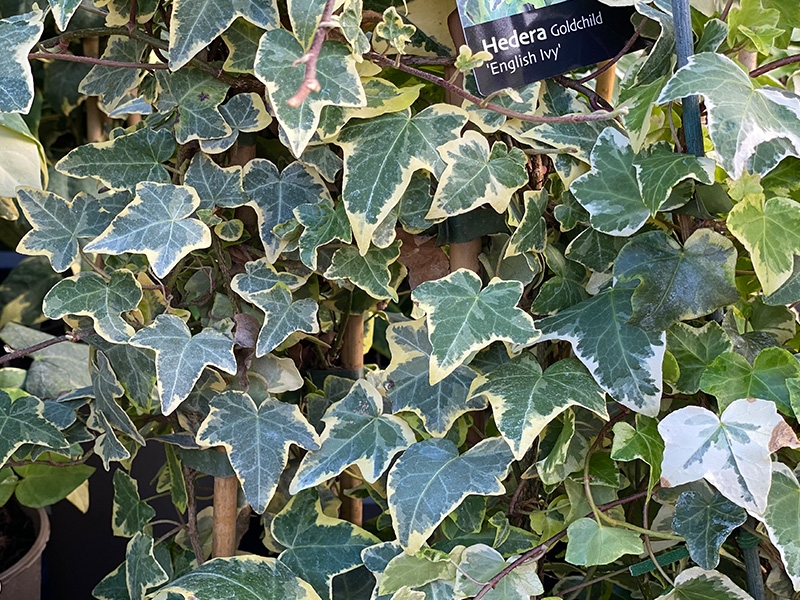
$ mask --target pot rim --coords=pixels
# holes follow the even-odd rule
[[[23,510],[34,522],[34,526],[37,531],[37,535],[33,545],[26,554],[10,567],[4,571],[0,573],[0,583],[8,583],[38,560],[42,553],[49,539],[50,531],[50,526],[49,519],[46,512],[43,508],[34,509],[29,507],[21,506]],[[3,590],[0,586],[0,594]]]

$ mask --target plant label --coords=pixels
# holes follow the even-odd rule
[[[456,0],[467,44],[473,52],[488,51],[493,57],[474,71],[479,91],[483,96],[508,87],[514,88],[614,57],[622,50],[635,32],[631,18],[635,11],[630,7],[611,7],[597,0]]]

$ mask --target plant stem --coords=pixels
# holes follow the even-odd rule
[[[312,91],[316,92],[320,91],[321,86],[316,76],[317,71],[316,67],[320,52],[328,31],[335,25],[331,21],[335,4],[335,0],[326,0],[321,19],[316,31],[309,51],[296,61],[296,65],[304,63],[306,66],[305,74],[300,87],[297,91],[286,103],[291,107],[296,108],[300,106]]]
[[[632,36],[618,54],[606,62],[596,70],[588,75],[575,81],[580,84],[586,83],[597,77],[615,65],[633,46],[639,37],[648,19],[642,19]]]
[[[793,55],[776,60],[750,71],[749,75],[754,78],[776,69],[795,63],[800,62],[800,54]]]
[[[114,68],[125,68],[151,70],[167,70],[169,65],[158,63],[148,63],[117,61],[69,54],[40,52],[27,54],[29,59],[49,60],[51,59],[72,62],[104,66]]]
[[[85,331],[72,332],[52,338],[26,348],[18,350],[9,350],[10,346],[4,346],[8,353],[0,358],[0,365],[16,359],[21,358],[38,351],[63,342],[77,342],[95,333],[94,329],[84,330]]]
[[[187,496],[187,531],[193,551],[195,555],[198,565],[202,565],[205,561],[205,557],[199,535],[197,520],[197,510],[195,490],[195,471],[184,465],[182,466]]]

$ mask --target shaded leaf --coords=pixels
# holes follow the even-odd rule
[[[80,83],[78,90],[81,94],[98,97],[99,108],[109,114],[130,98],[143,79],[146,74],[145,70],[94,65]],[[123,36],[112,36],[108,38],[107,47],[100,58],[110,61],[129,62],[133,63],[141,62],[143,54],[147,46],[144,42]]]
[[[391,299],[397,302],[398,298],[396,290],[390,286],[392,278],[389,266],[397,261],[400,255],[400,242],[395,242],[387,248],[370,248],[363,256],[355,246],[346,246],[338,249],[333,255],[330,266],[323,275],[326,279],[339,280],[347,280],[363,290],[375,299]]]
[[[319,447],[317,435],[302,415],[298,407],[268,397],[258,406],[246,392],[228,391],[216,396],[210,403],[211,411],[201,425],[197,433],[197,443],[207,446],[224,446],[249,503],[258,514],[263,513],[277,489],[279,477],[286,465],[289,453],[289,446],[293,443],[307,450],[314,450]]]
[[[695,328],[683,323],[676,323],[667,332],[667,349],[677,362],[680,370],[680,376],[674,386],[680,391],[687,394],[694,394],[699,390],[702,376],[707,368],[721,354],[732,350],[733,344],[720,325],[712,321],[707,323],[701,328]]]
[[[654,215],[666,205],[673,189],[677,184],[688,179],[694,179],[706,185],[714,184],[714,163],[709,159],[673,152],[669,146],[662,144],[654,145],[647,153],[637,155],[634,161],[634,165],[642,199],[644,203],[650,210],[651,215]]]
[[[25,444],[35,444],[57,449],[66,448],[68,445],[61,432],[43,416],[44,403],[36,397],[25,395],[14,400],[4,391],[0,389],[0,465],[4,464],[17,449]]]
[[[294,216],[304,229],[298,241],[301,261],[310,269],[317,270],[317,251],[319,247],[336,240],[348,243],[353,239],[343,202],[334,207],[329,200],[323,199],[316,203],[297,206],[293,211]]]
[[[657,600],[699,600],[714,599],[739,600],[751,600],[751,596],[738,587],[726,576],[716,571],[706,571],[699,567],[692,567],[681,572],[675,579],[675,587],[665,594],[659,596]]]
[[[111,425],[143,446],[146,442],[133,423],[130,417],[117,402],[116,398],[122,397],[124,392],[104,353],[98,352],[96,356],[96,363],[92,372],[92,387],[94,395],[93,412],[86,424],[104,431],[108,437],[117,437],[111,430]],[[95,420],[99,416],[103,418],[99,424]],[[108,470],[108,460],[105,465]]]
[[[504,255],[508,257],[532,251],[537,252],[542,252],[546,246],[547,224],[542,215],[547,207],[549,195],[545,189],[537,191],[526,191],[523,195],[525,207],[525,213],[518,226],[512,234]]]
[[[218,107],[225,99],[229,86],[208,73],[197,68],[186,67],[176,72],[157,71],[156,76],[158,87],[157,109],[163,113],[175,112],[174,134],[179,144],[185,144],[192,140],[202,140],[225,137],[232,134],[232,129],[220,112]],[[178,30],[177,24],[171,31]]]
[[[613,460],[622,461],[629,461],[640,459],[649,465],[650,471],[648,482],[648,490],[652,490],[659,481],[661,473],[661,464],[663,459],[664,443],[658,432],[657,420],[637,414],[635,419],[636,427],[624,422],[616,423],[613,428],[614,438],[610,456]]]
[[[126,582],[129,595],[133,599],[139,599],[143,598],[147,590],[160,585],[168,581],[169,577],[156,558],[154,552],[154,539],[148,535],[137,532],[129,542],[126,549]]]
[[[592,518],[581,518],[571,523],[567,529],[568,541],[565,559],[571,564],[584,566],[603,565],[608,564],[627,554],[640,555],[643,551],[643,546],[639,535],[631,530],[600,525]]]
[[[305,282],[304,277],[287,272],[279,272],[265,259],[259,259],[245,264],[245,273],[236,275],[233,280],[238,293],[248,296],[270,290],[280,283],[292,290],[298,290]]]
[[[460,597],[472,597],[483,587],[474,582],[488,582],[517,557],[504,560],[501,554],[487,545],[478,544],[466,548],[459,563],[459,569],[456,576],[455,593]],[[537,574],[537,562],[531,561],[520,565],[500,580],[498,584],[482,597],[488,600],[528,600],[532,596],[538,596],[544,594],[544,588]]]
[[[229,135],[218,139],[201,139],[200,144],[201,151],[213,154],[217,154],[229,150],[238,139],[240,133],[254,133],[264,129],[271,123],[272,118],[266,108],[264,102],[258,94],[252,92],[236,94],[218,109],[233,132]]]
[[[34,508],[39,508],[51,505],[62,500],[84,483],[95,472],[95,468],[85,465],[58,466],[36,463],[13,468],[20,478],[15,490],[15,497],[20,504]]]
[[[242,170],[241,166],[221,167],[203,153],[198,153],[192,160],[185,174],[184,184],[195,189],[200,200],[199,209],[210,209],[216,206],[230,208],[241,206],[247,203],[249,199],[243,188],[242,177]]]
[[[149,521],[154,518],[156,513],[154,509],[140,498],[137,482],[121,469],[117,469],[114,473],[113,479],[114,485],[114,499],[112,513],[112,529],[115,536],[132,537],[142,530]]]

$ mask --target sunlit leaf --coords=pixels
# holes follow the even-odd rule
[[[726,576],[716,571],[707,571],[699,567],[693,567],[683,570],[675,579],[675,587],[665,594],[659,596],[657,600],[704,600],[708,599],[743,600],[751,600],[751,596],[737,586]]]
[[[455,592],[458,596],[472,597],[483,587],[474,582],[488,582],[517,557],[505,560],[498,551],[484,544],[477,544],[466,548],[458,565],[459,569],[456,576]],[[520,565],[500,580],[498,584],[483,597],[489,600],[528,600],[532,596],[538,596],[544,594],[544,588],[537,574],[537,562],[527,562]]]
[[[264,129],[271,123],[272,119],[259,95],[253,92],[237,94],[227,102],[219,107],[220,112],[232,130],[230,135],[216,139],[200,139],[200,147],[202,151],[212,154],[217,154],[229,150],[238,139],[240,133],[255,133]]]
[[[200,199],[200,209],[210,209],[216,206],[229,208],[245,205],[249,200],[243,189],[242,176],[242,169],[239,165],[225,168],[219,166],[205,154],[199,152],[192,160],[186,172],[183,184],[194,188]]]
[[[0,113],[28,113],[33,102],[34,92],[34,83],[30,65],[27,55],[38,41],[44,29],[44,13],[37,8],[32,12],[11,16],[0,20],[0,52],[5,58],[4,74],[0,79]]]
[[[83,94],[91,96],[98,96],[98,104],[103,112],[110,113],[131,97],[132,93],[142,81],[145,75],[145,71],[136,69],[95,65],[82,80],[78,90]],[[125,36],[109,36],[106,48],[101,58],[108,61],[129,62],[133,63],[141,62],[144,51],[147,47],[145,43]]]
[[[581,518],[571,523],[567,529],[568,541],[565,559],[571,564],[584,566],[603,565],[608,564],[627,554],[640,555],[643,551],[643,546],[639,535],[631,530],[599,524],[594,518]]]

